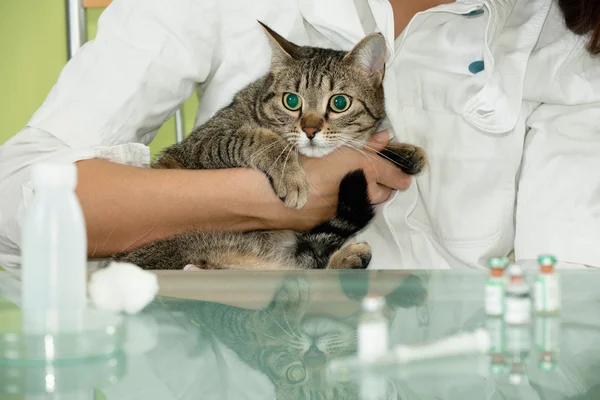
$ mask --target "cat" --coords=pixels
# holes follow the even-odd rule
[[[301,276],[289,276],[284,279],[269,305],[259,310],[246,309],[217,303],[165,298],[159,298],[160,307],[165,307],[171,312],[183,312],[199,330],[202,336],[198,344],[198,348],[204,348],[208,338],[212,337],[235,352],[246,365],[265,374],[273,384],[277,400],[318,399],[347,400],[359,398],[357,381],[339,382],[329,379],[326,373],[326,363],[336,358],[355,355],[357,348],[357,327],[361,315],[360,311],[341,318],[308,310],[313,298],[310,281]],[[424,303],[427,290],[424,282],[417,275],[409,275],[386,297],[389,313],[399,308],[412,308]],[[340,287],[354,288],[359,282],[339,274]],[[349,299],[336,302],[333,308],[350,303],[357,305],[360,299]],[[366,282],[364,274],[360,283]]]
[[[349,52],[297,45],[288,41],[261,22],[272,48],[271,64],[269,72],[237,93],[230,105],[222,109],[180,143],[168,147],[158,155],[151,167],[166,169],[214,169],[244,167],[257,169],[266,175],[275,193],[288,208],[300,209],[307,203],[310,189],[306,174],[299,161],[299,154],[311,157],[321,157],[345,145],[361,148],[378,129],[385,116],[383,81],[385,70],[386,45],[383,36],[378,33],[367,35]],[[367,243],[355,243],[342,248],[347,239],[365,227],[375,215],[369,200],[366,179],[362,169],[348,173],[341,181],[336,212],[332,218],[307,232],[282,231],[222,232],[207,232],[195,231],[153,242],[130,252],[114,255],[115,260],[130,262],[147,269],[181,269],[188,264],[205,269],[259,268],[264,269],[365,269],[371,258],[371,250]],[[394,163],[405,173],[412,175],[419,173],[426,165],[426,154],[418,147],[403,143],[391,143],[378,154]]]

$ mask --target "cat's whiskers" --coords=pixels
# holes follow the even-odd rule
[[[303,306],[303,310],[305,311],[308,310],[314,299],[314,298],[315,297],[311,296],[307,304]]]
[[[266,171],[266,175],[269,176],[271,175],[271,172],[276,165],[279,160],[290,146],[292,146],[293,145],[288,143],[283,149],[280,153],[278,157],[274,160],[270,168]]]
[[[291,342],[268,334],[262,331],[248,327],[248,329],[258,335],[266,337],[277,341],[284,344],[292,346],[298,345],[298,343]]]
[[[294,334],[293,330],[289,324],[287,320],[287,316],[285,315],[285,311],[283,311],[284,315],[284,317],[289,328],[290,328],[290,332],[286,331],[283,327],[271,313],[266,310],[263,310],[264,313],[271,318],[271,320],[277,324],[281,330],[293,339],[299,339],[299,337],[298,336]]]
[[[400,167],[405,167],[408,165],[402,165],[396,161],[389,157],[384,154],[381,153],[375,149],[367,143],[361,143],[361,142],[351,138],[346,138],[348,139],[344,142],[352,145],[352,147],[358,149],[358,147],[353,145],[355,144],[359,144],[365,149],[375,152],[381,157],[388,160],[394,164]],[[403,160],[404,162],[405,160],[407,164],[411,163],[409,159],[399,154],[396,154],[398,158]]]
[[[319,193],[314,187],[311,183],[305,170],[302,168],[301,170],[305,176],[306,178],[306,180],[312,192],[318,196],[321,200],[331,208],[333,208],[333,205],[320,195]]]
[[[379,156],[380,156],[399,166],[403,166],[400,164],[384,154],[379,152],[368,144],[365,144],[364,147],[365,148],[374,152],[377,152]],[[410,163],[410,159],[399,154],[395,153],[398,158],[409,163]]]
[[[342,340],[337,340],[331,339],[326,342],[326,346],[324,347],[331,348],[347,347],[350,343],[356,342],[357,336],[351,336],[353,337],[349,337]]]
[[[341,347],[346,346],[349,342],[353,342],[356,338],[356,336],[352,336],[354,337],[350,337],[342,339],[338,339],[336,340],[332,339],[328,341],[326,346],[329,347]]]
[[[349,333],[342,335],[336,335],[327,339],[327,343],[343,343],[349,340],[356,339],[357,336],[356,332],[352,332],[354,333]]]
[[[349,139],[343,143],[346,144],[350,144],[350,146],[346,146],[352,148],[360,152],[367,157],[373,160],[378,160],[378,156],[389,161],[397,166],[401,168],[409,165],[404,165],[392,159],[386,155],[377,151],[377,150],[373,148],[367,144],[362,144],[364,148],[373,152],[377,153],[377,157],[364,151],[363,149],[353,145],[353,143],[349,142],[353,139]],[[409,161],[404,157],[398,154],[398,158]]]
[[[295,146],[292,144],[284,161],[282,172],[282,176],[283,175],[285,174],[285,170],[289,157],[292,152],[292,151],[296,150]]]
[[[353,337],[357,336],[357,334],[355,330],[347,332],[340,334],[332,334],[331,337],[337,339],[343,339],[349,337]]]
[[[253,167],[255,167],[254,163],[257,157],[263,153],[271,149],[275,146],[279,144],[280,143],[276,141],[271,143],[270,143],[262,147],[257,151],[252,154],[249,160],[249,165]],[[258,188],[261,184],[261,182],[257,182],[256,185]]]
[[[290,331],[294,336],[296,339],[301,340],[301,337],[296,333],[294,331],[290,325],[286,315],[285,310],[281,310],[283,311],[283,315],[286,323]]]
[[[292,132],[286,132],[282,134],[282,138],[285,140],[292,142],[293,141],[289,138],[292,138],[296,145],[298,141],[299,143],[298,134],[298,133],[294,131],[290,131]]]
[[[254,165],[254,162],[257,157],[261,154],[274,147],[277,143],[278,142],[273,142],[262,147],[251,155],[249,159],[249,163],[250,165]]]
[[[374,160],[378,160],[374,157],[369,155],[369,154],[362,150],[362,149],[351,146],[347,146],[348,147],[349,147],[359,152],[367,158],[372,165],[374,170],[376,170],[376,167],[373,161]],[[340,152],[341,152],[348,149],[344,148],[347,147],[345,146],[343,146],[339,148]]]

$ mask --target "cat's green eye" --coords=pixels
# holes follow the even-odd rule
[[[296,111],[301,108],[302,104],[302,100],[301,99],[297,94],[291,93],[284,93],[283,98],[283,103],[286,108],[292,111]]]
[[[349,109],[353,100],[350,96],[339,94],[331,97],[329,105],[332,111],[339,113],[343,112]]]
[[[294,365],[287,369],[286,375],[288,380],[292,383],[298,383],[303,381],[306,377],[306,372],[305,368],[301,365]]]

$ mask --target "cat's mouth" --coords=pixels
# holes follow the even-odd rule
[[[336,149],[336,146],[332,146],[331,143],[326,140],[323,131],[317,131],[309,136],[303,132],[298,133],[296,145],[300,154],[308,157],[317,158],[323,157]]]
[[[317,368],[324,367],[326,363],[327,359],[326,355],[315,346],[313,344],[309,349],[304,355],[303,360],[305,365],[310,368]]]
[[[305,156],[313,158],[321,158],[334,151],[336,149],[333,147],[322,147],[315,144],[310,144],[305,146],[301,146],[298,148],[300,153]]]

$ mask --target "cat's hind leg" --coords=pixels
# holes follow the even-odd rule
[[[351,244],[337,251],[332,255],[326,268],[329,269],[366,269],[371,259],[372,255],[370,246],[367,243],[364,242],[358,243]]]
[[[114,261],[130,262],[145,269],[158,270],[171,269],[180,270],[190,265],[202,270],[233,269],[280,270],[293,268],[289,263],[289,259],[281,256],[282,252],[278,245],[286,242],[285,237],[282,233],[256,232],[241,233],[237,232],[204,232],[196,231],[150,243],[128,253],[123,253],[112,256]]]
[[[202,251],[195,251],[197,241],[194,235],[201,235],[199,234],[190,233],[190,234],[176,236],[155,241],[140,247],[129,252],[125,252],[113,255],[112,260],[115,261],[132,263],[144,269],[155,270],[181,270],[187,265],[191,264],[203,269],[221,269],[215,261],[207,257],[198,258],[198,254],[210,256],[210,254]]]

